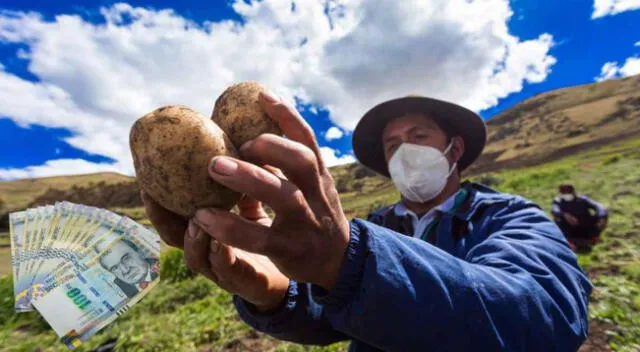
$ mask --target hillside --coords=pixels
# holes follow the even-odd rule
[[[42,195],[50,189],[54,189],[62,191],[69,190],[74,186],[79,187],[89,187],[95,184],[102,182],[106,184],[112,184],[132,181],[131,177],[115,173],[97,173],[93,174],[70,176],[63,176],[21,180],[11,181],[0,181],[0,199],[4,200],[5,204],[4,208],[8,210],[21,209],[32,203],[37,197]]]
[[[634,136],[640,135],[640,75],[630,77],[566,88],[543,93],[519,103],[488,120],[488,144],[481,158],[467,172],[471,174],[485,171],[531,165],[575,153],[582,150],[609,143]]]

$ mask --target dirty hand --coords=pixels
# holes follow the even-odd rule
[[[212,160],[210,174],[214,180],[232,189],[249,196],[270,206],[275,211],[275,218],[270,226],[254,222],[228,212],[212,209],[197,211],[196,218],[198,225],[213,238],[228,246],[267,256],[284,275],[297,281],[316,284],[328,290],[335,285],[349,240],[349,223],[343,212],[333,180],[321,157],[320,150],[312,130],[295,110],[274,97],[262,94],[259,100],[263,110],[276,121],[288,139],[269,134],[264,134],[242,146],[240,150],[241,160],[228,157],[217,157]],[[269,165],[282,170],[284,175],[280,177],[257,165]]]
[[[201,274],[210,279],[223,289],[242,298],[255,305],[259,311],[268,311],[278,306],[285,296],[290,280],[282,274],[268,258],[222,244],[204,233],[192,220],[188,221],[161,206],[147,194],[142,193],[146,213],[161,237],[168,245],[184,249],[185,261],[192,272]],[[268,226],[271,221],[259,202],[244,196],[238,204],[240,216],[252,221]]]
[[[223,289],[242,298],[256,306],[260,311],[266,311],[276,308],[283,300],[289,285],[289,278],[283,275],[268,257],[250,252],[221,243],[205,233],[202,229],[207,227],[194,218],[190,221],[184,243],[185,262],[192,271],[200,273],[214,282]],[[245,196],[238,204],[239,210],[239,216],[249,222],[253,222],[260,226],[269,226],[271,221],[262,207],[261,203]]]

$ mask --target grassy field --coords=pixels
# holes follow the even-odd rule
[[[572,181],[580,193],[585,193],[609,207],[611,212],[610,223],[601,243],[592,252],[579,255],[580,263],[588,272],[595,287],[590,307],[593,337],[584,351],[606,350],[605,343],[614,351],[640,351],[640,230],[640,138],[595,149],[539,166],[473,176],[473,180],[484,182],[501,191],[520,194],[536,202],[548,212],[558,184]],[[182,264],[181,251],[170,250],[163,253],[162,264],[162,282],[148,297],[81,347],[78,351],[87,351],[114,337],[118,337],[118,350],[123,351],[323,351],[341,351],[347,347],[345,343],[313,348],[279,342],[252,331],[238,319],[227,295],[203,278],[191,278]],[[0,278],[0,344],[4,351],[67,351],[55,335],[36,313],[13,314],[11,277]],[[366,177],[347,182],[351,168],[339,169],[336,179],[344,190],[342,197],[345,210],[351,216],[362,217],[373,208],[396,201],[398,195],[388,182],[378,178]],[[140,220],[144,217],[142,209],[116,209]],[[8,253],[0,253],[0,263],[9,261]]]

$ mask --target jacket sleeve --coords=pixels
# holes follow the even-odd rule
[[[606,207],[590,198],[584,195],[580,196],[587,204],[589,208],[595,211],[596,211],[596,216],[600,218],[606,218],[608,215],[608,211]]]
[[[463,261],[425,242],[406,236],[400,236],[386,229],[361,220],[352,221],[351,241],[337,284],[329,293],[316,286],[312,286],[312,296],[322,305],[333,328],[368,344],[389,351],[414,350],[418,347],[446,351],[483,350],[500,351],[576,351],[587,336],[587,304],[592,285],[578,266],[577,260],[557,226],[537,206],[516,200],[509,205],[484,213],[489,237],[472,248]]]
[[[291,280],[284,302],[276,311],[266,314],[257,311],[253,305],[234,295],[233,300],[237,311],[241,319],[250,326],[257,330],[265,333],[280,340],[293,342],[301,344],[326,345],[349,339],[346,335],[332,328],[323,311],[323,307],[314,301],[310,294],[310,285]]]
[[[557,220],[562,217],[563,212],[562,211],[560,207],[560,202],[558,198],[554,198],[551,209],[551,212],[555,219]]]

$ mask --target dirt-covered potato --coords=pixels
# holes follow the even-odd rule
[[[183,106],[167,106],[155,110],[137,120],[132,127],[130,134],[130,145],[139,186],[162,206],[175,213],[185,217],[192,217],[199,208],[213,207],[228,210],[232,208],[240,198],[240,194],[214,182],[208,173],[208,165],[212,157],[222,155],[237,157],[237,150],[225,133],[219,127],[203,114]]]
[[[226,133],[237,148],[246,142],[256,138],[261,134],[268,133],[282,135],[282,132],[275,122],[262,111],[258,101],[260,92],[268,89],[257,82],[249,81],[235,84],[226,89],[218,99],[216,100],[212,116],[213,121]]]

